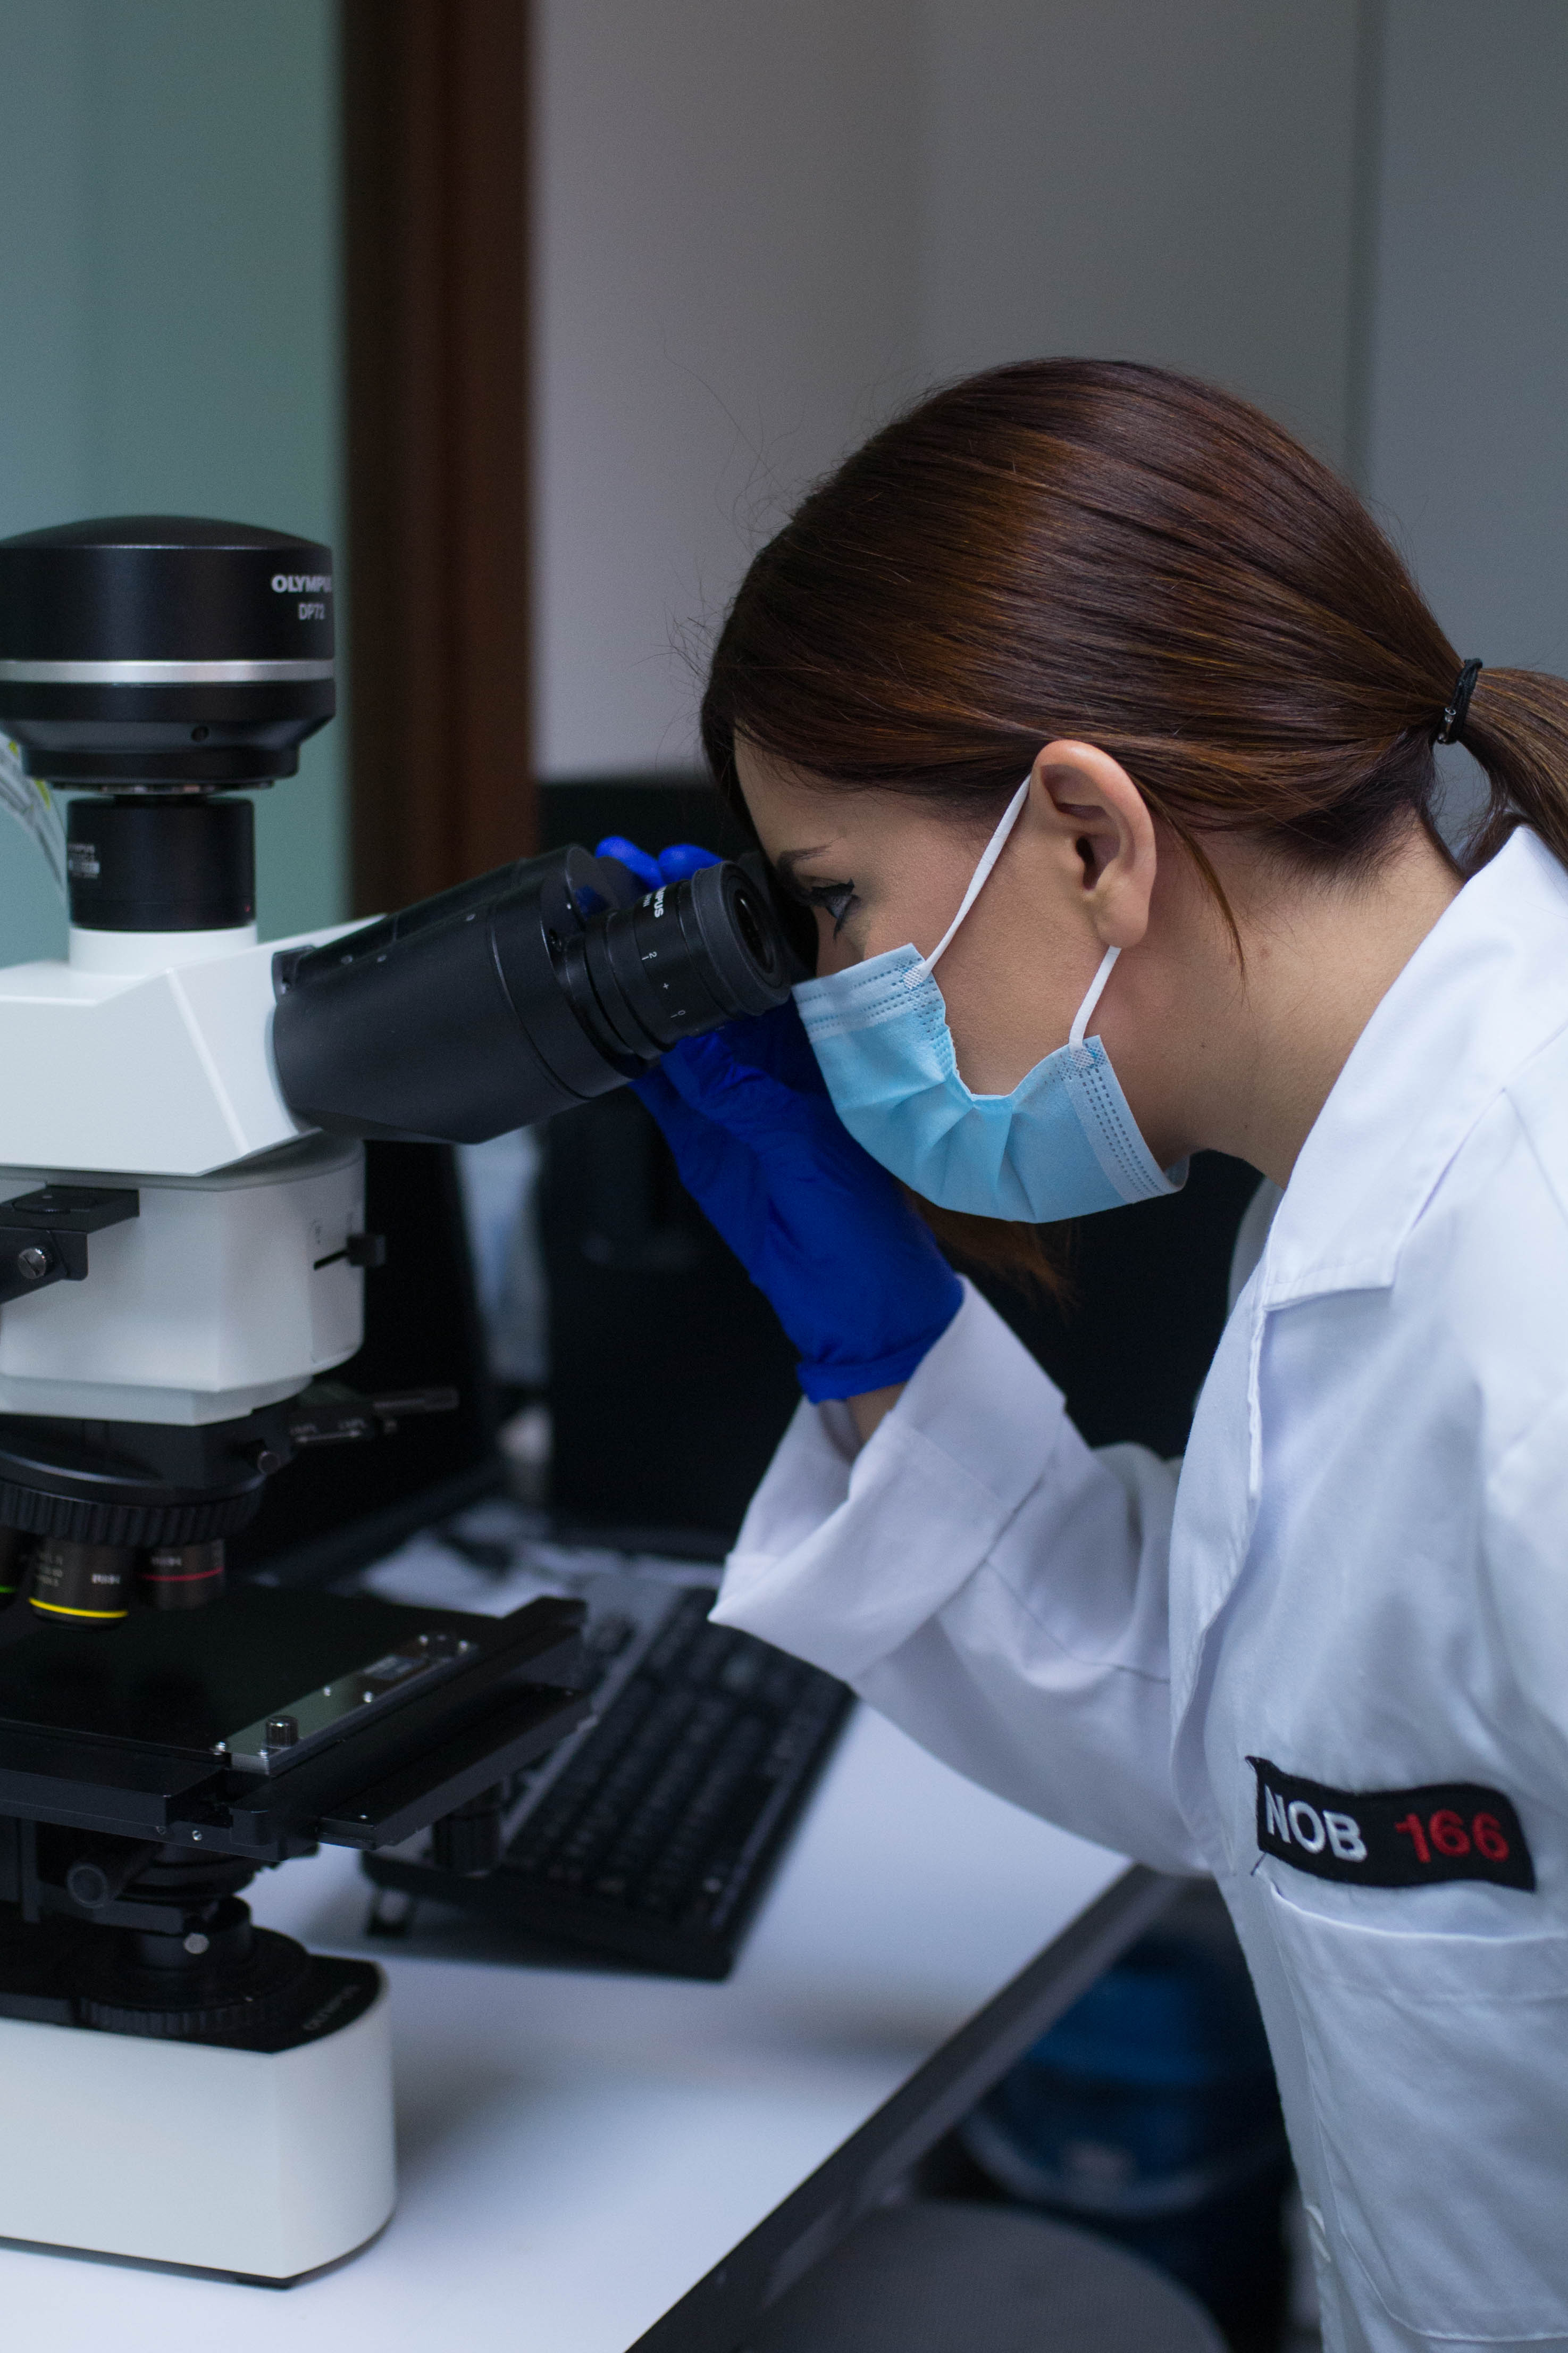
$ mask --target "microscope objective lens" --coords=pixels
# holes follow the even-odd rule
[[[90,1622],[105,1622],[125,1618],[132,1605],[135,1555],[130,1548],[79,1543],[64,1538],[47,1537],[38,1540],[33,1555],[32,1581],[28,1598],[34,1609],[51,1617]]]

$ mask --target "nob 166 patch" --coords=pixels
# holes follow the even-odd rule
[[[1394,1888],[1458,1880],[1481,1880],[1528,1891],[1536,1887],[1533,1862],[1514,1806],[1501,1792],[1479,1785],[1462,1782],[1365,1793],[1342,1790],[1285,1773],[1264,1757],[1248,1757],[1257,1777],[1257,1836],[1261,1851],[1315,1876],[1354,1883]]]

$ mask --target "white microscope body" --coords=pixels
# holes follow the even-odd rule
[[[85,1257],[61,1280],[48,1244],[0,1249],[0,1415],[99,1432],[109,1461],[121,1439],[153,1426],[226,1425],[290,1398],[356,1353],[363,1337],[363,1271],[352,1249],[364,1224],[363,1145],[324,1136],[290,1114],[279,1092],[269,1050],[273,948],[246,921],[178,929],[70,927],[68,958],[0,969],[0,1204],[104,1192],[132,1213],[87,1234]],[[93,2032],[48,2013],[0,2015],[0,2236],[281,2282],[342,2259],[382,2229],[395,2199],[385,1989],[362,1971],[337,2017],[309,2018],[285,2035],[172,2038],[157,2027]],[[331,663],[320,649],[321,607],[304,658],[265,649],[259,661],[170,660],[164,649],[90,647],[87,659],[0,640],[0,733],[13,702],[74,692],[88,718],[78,737],[112,733],[111,705],[132,715],[129,792],[143,789],[133,739],[159,694],[241,691],[307,691],[331,712]],[[92,1561],[110,1552],[96,1525],[80,1546],[76,1599],[94,1601]],[[37,596],[26,583],[5,611],[12,630],[40,627]],[[72,884],[97,879],[91,843],[72,847]],[[252,570],[275,568],[261,534],[240,534]],[[132,561],[163,533],[99,533],[128,543]],[[294,765],[274,747],[242,783]],[[181,737],[212,739],[212,721],[200,712]],[[57,1607],[58,1620],[126,1614]],[[319,550],[287,565],[321,574]],[[274,592],[279,617],[300,600]]]
[[[91,1237],[89,1280],[60,1282],[0,1307],[0,1413],[192,1425],[225,1421],[289,1398],[356,1353],[363,1335],[363,1271],[349,1257],[350,1240],[363,1231],[363,1147],[310,1129],[290,1113],[278,1091],[269,1046],[274,944],[258,945],[254,925],[202,934],[70,933],[68,959],[0,968],[0,1202],[46,1185],[132,1184],[139,1196],[139,1216]]]
[[[347,1252],[364,1223],[363,1146],[304,1128],[283,1105],[270,1065],[271,955],[250,926],[194,934],[70,933],[68,959],[0,969],[0,1202],[41,1186],[132,1183],[141,1214],[91,1237],[89,1279],[56,1283],[0,1307],[0,1413],[120,1422],[221,1423],[289,1398],[360,1348],[364,1275]],[[273,2280],[299,2278],[361,2247],[384,2226],[396,2196],[385,1991],[342,2027],[271,2052],[0,2017],[0,2235]]]

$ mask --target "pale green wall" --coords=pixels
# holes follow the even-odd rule
[[[335,8],[321,0],[0,0],[0,535],[95,512],[184,512],[275,525],[333,542],[339,535]],[[258,797],[259,913],[266,935],[335,920],[344,906],[342,721],[304,750],[300,777]],[[56,950],[64,924],[19,834],[0,829],[0,962]]]

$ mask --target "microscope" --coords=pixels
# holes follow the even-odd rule
[[[588,1715],[577,1603],[542,1599],[501,1620],[226,1580],[225,1546],[307,1448],[396,1442],[399,1423],[456,1402],[440,1389],[359,1396],[330,1377],[355,1354],[384,1243],[364,1227],[363,1139],[479,1141],[628,1082],[679,1039],[782,1003],[803,968],[761,861],[720,864],[651,894],[621,865],[576,847],[518,862],[389,917],[263,945],[256,929],[251,791],[297,772],[299,746],[334,713],[332,559],[323,544],[203,519],[133,517],[75,524],[0,542],[0,722],[33,776],[67,794],[68,956],[0,970],[0,2239],[286,2284],[347,2258],[379,2234],[395,2203],[386,1986],[371,1963],[321,1956],[253,1924],[241,1894],[258,1873],[334,1842],[367,1851],[430,1829],[450,1869],[492,1865],[506,1783]]]

